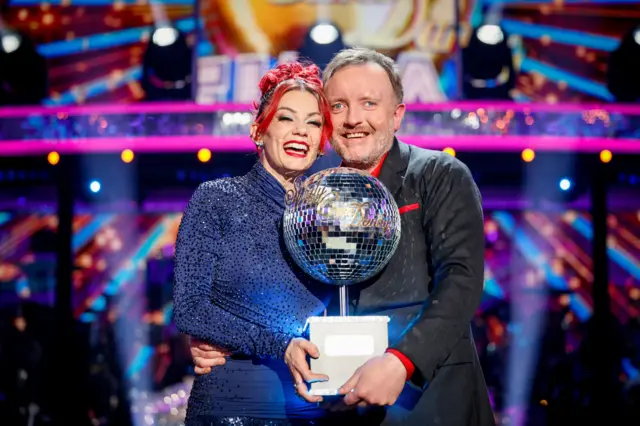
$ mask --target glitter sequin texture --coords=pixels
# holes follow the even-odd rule
[[[287,345],[291,338],[302,335],[307,317],[323,314],[332,288],[312,281],[295,264],[288,254],[281,233],[285,190],[258,162],[246,176],[211,181],[201,184],[192,197],[185,211],[179,231],[176,245],[174,299],[174,320],[179,330],[193,337],[230,349],[234,355],[223,367],[217,367],[213,373],[196,377],[189,401],[188,418],[194,418],[198,415],[267,417],[272,418],[281,412],[283,418],[294,412],[306,417],[315,405],[304,403],[294,395],[292,379],[282,359]]]
[[[258,419],[246,417],[242,417],[234,416],[236,417],[212,418],[202,420],[192,426],[314,426],[319,423],[309,420],[302,420],[292,421],[284,419],[280,420],[264,419]]]

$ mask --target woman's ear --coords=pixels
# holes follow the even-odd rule
[[[250,130],[250,136],[252,140],[256,143],[258,142],[258,126],[255,122],[251,125]]]

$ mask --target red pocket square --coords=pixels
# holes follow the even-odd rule
[[[413,204],[407,205],[399,208],[399,214],[403,214],[405,213],[419,208],[419,203],[415,203]]]

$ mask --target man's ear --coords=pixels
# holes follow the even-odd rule
[[[399,129],[406,111],[406,105],[403,103],[401,103],[396,106],[396,108],[394,112],[394,132],[397,132]]]

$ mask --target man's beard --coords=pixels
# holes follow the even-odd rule
[[[377,165],[384,154],[389,150],[393,143],[395,133],[392,126],[389,126],[387,132],[377,132],[373,134],[375,143],[373,149],[368,155],[362,156],[350,155],[348,148],[332,140],[331,145],[346,165],[363,170],[373,168]]]

